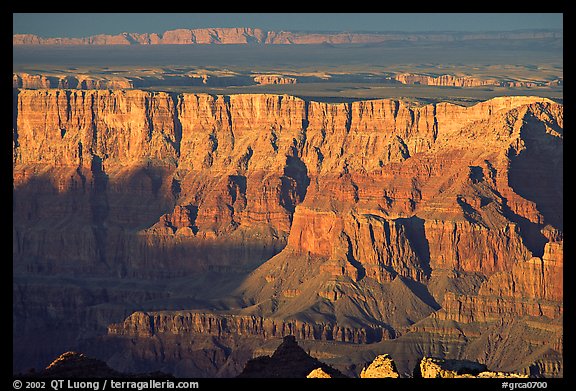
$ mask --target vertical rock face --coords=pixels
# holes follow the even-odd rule
[[[128,165],[141,163],[145,159],[154,159],[165,165],[174,165],[176,159],[173,99],[166,93],[149,93],[137,90],[125,91],[100,91],[28,90],[19,94],[17,130],[19,143],[17,164],[48,164],[54,166],[90,168],[95,158],[112,167],[119,164]]]
[[[13,155],[13,262],[15,272],[25,275],[73,274],[120,278],[172,278],[211,272],[251,274],[227,292],[230,300],[215,302],[212,307],[271,322],[298,321],[313,335],[318,325],[332,324],[340,342],[366,342],[400,338],[427,320],[450,325],[486,324],[484,331],[463,328],[481,342],[493,321],[508,317],[538,317],[544,324],[562,316],[563,206],[563,106],[548,100],[531,97],[504,97],[465,107],[445,103],[415,107],[393,99],[325,104],[295,97],[263,94],[222,96],[131,91],[38,89],[19,91],[15,96]],[[215,298],[218,288],[204,283],[192,296]],[[538,361],[536,344],[526,350]],[[558,353],[561,342],[549,348]],[[367,336],[377,329],[378,339]]]

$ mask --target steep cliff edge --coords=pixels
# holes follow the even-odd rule
[[[563,106],[549,100],[531,97],[502,97],[467,107],[443,103],[415,107],[394,99],[325,104],[285,95],[241,95],[171,94],[140,91],[54,90],[20,90],[16,95],[13,152],[13,266],[18,276],[14,290],[23,294],[13,308],[23,322],[34,322],[34,316],[62,319],[70,312],[55,312],[50,303],[29,305],[30,276],[73,275],[77,278],[158,279],[190,278],[170,287],[160,300],[183,300],[166,308],[159,300],[109,330],[114,337],[148,338],[132,327],[138,319],[158,319],[172,339],[184,334],[222,338],[242,333],[267,340],[293,334],[307,340],[375,343],[431,335],[441,340],[456,332],[470,349],[459,353],[474,358],[484,349],[493,349],[491,334],[503,328],[493,323],[515,316],[536,332],[523,351],[528,359],[539,362],[563,350],[555,326],[545,327],[562,317],[563,217]],[[219,286],[204,273],[235,276],[227,285]],[[102,322],[119,323],[118,313],[100,312]],[[204,308],[167,315],[163,309]],[[96,303],[113,290],[85,299]],[[495,355],[504,363],[510,352],[502,350]],[[511,340],[509,349],[522,345],[523,341]]]

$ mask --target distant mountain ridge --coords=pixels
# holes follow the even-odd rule
[[[442,42],[476,40],[505,39],[554,39],[563,37],[563,30],[525,30],[498,32],[427,32],[417,33],[395,32],[309,32],[287,31],[269,31],[256,28],[202,28],[198,29],[180,29],[170,30],[163,33],[130,33],[126,32],[115,35],[102,34],[79,38],[55,37],[44,38],[33,34],[13,34],[13,45],[142,45],[175,44],[191,45],[198,44],[331,44],[378,43],[390,41],[423,41]]]

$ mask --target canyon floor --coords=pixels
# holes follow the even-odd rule
[[[294,335],[306,353],[354,378],[378,355],[390,354],[401,377],[409,377],[422,357],[474,360],[491,370],[549,377],[563,377],[563,74],[561,38],[544,40],[338,45],[230,45],[130,47],[14,46],[13,83],[13,373],[43,368],[65,351],[77,351],[106,362],[113,370],[129,373],[161,372],[180,377],[236,377],[253,357],[272,354],[286,335]]]

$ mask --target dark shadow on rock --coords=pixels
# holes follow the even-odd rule
[[[58,172],[59,177],[68,178],[68,189],[63,191],[49,173],[33,177],[13,190],[14,249],[13,254],[15,268],[21,272],[42,273],[69,273],[134,278],[159,278],[190,275],[203,271],[229,271],[253,269],[282,250],[286,243],[286,237],[274,237],[252,240],[236,230],[208,240],[196,236],[198,229],[194,224],[198,214],[198,205],[183,205],[189,212],[192,235],[185,235],[147,232],[162,216],[173,211],[175,204],[174,196],[175,186],[169,173],[157,168],[143,167],[122,178],[109,178],[103,169],[101,158],[94,157],[91,170],[78,171],[74,166]],[[245,177],[233,176],[230,181],[237,189],[236,196],[240,197],[246,190]]]
[[[18,106],[18,97],[19,91],[16,87],[13,90],[13,142],[15,147],[19,147],[18,140],[18,130],[17,126]]]
[[[441,307],[430,293],[425,285],[421,283],[405,277],[398,276],[405,285],[423,302],[435,310],[441,309]]]
[[[280,204],[293,215],[296,205],[304,201],[310,181],[307,168],[303,161],[298,156],[287,156],[286,160],[286,164],[284,168],[284,175],[280,177],[281,183]]]
[[[537,208],[545,218],[543,224],[550,224],[559,229],[563,229],[563,140],[546,132],[546,125],[529,112],[524,118],[524,123],[521,129],[521,136],[526,147],[517,155],[510,154],[509,183],[516,193],[524,198],[536,203]],[[548,124],[556,131],[562,134],[562,130],[553,123]]]
[[[401,224],[405,229],[405,233],[407,238],[410,243],[411,247],[418,257],[422,270],[427,277],[430,277],[432,271],[430,265],[430,250],[428,241],[426,237],[424,220],[416,216],[414,216],[407,218],[399,218],[394,221]]]
[[[479,216],[477,211],[469,204],[467,203],[463,197],[459,196],[457,198],[457,202],[458,204],[462,209],[465,219],[469,222],[473,224],[480,224],[481,217]]]
[[[91,166],[93,181],[93,187],[90,193],[90,207],[92,215],[92,227],[97,247],[99,261],[104,264],[108,264],[106,257],[107,239],[107,228],[105,223],[109,213],[109,208],[107,190],[108,176],[104,171],[102,165],[102,159],[98,156],[93,156]]]
[[[346,254],[347,260],[350,264],[356,268],[357,272],[356,281],[360,281],[365,277],[366,273],[364,266],[359,261],[354,258],[353,252],[353,246],[350,237],[344,232],[341,234],[347,243],[347,250]]]

